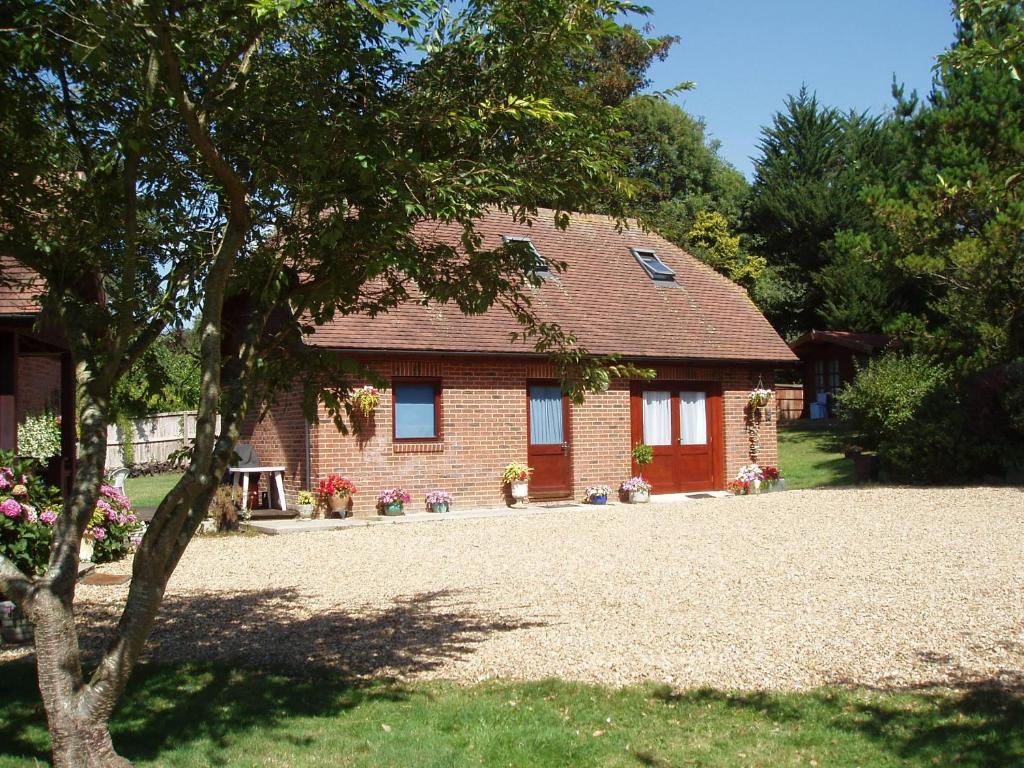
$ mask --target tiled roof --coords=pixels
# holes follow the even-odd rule
[[[0,316],[8,315],[28,315],[37,313],[39,309],[35,299],[41,290],[41,278],[32,270],[24,266],[12,257],[6,256],[0,256]]]
[[[818,331],[812,330],[792,342],[790,346],[794,351],[811,344],[834,344],[865,353],[872,353],[876,350],[885,348],[894,343],[894,337],[883,334],[861,333],[845,331]]]
[[[500,245],[502,235],[529,237],[543,258],[567,263],[567,270],[535,290],[534,306],[541,320],[558,322],[563,329],[575,333],[584,347],[596,354],[617,353],[628,358],[796,362],[795,356],[742,289],[689,254],[659,236],[633,228],[617,230],[614,218],[592,215],[574,215],[567,230],[555,227],[553,212],[543,210],[532,226],[513,222],[509,215],[491,211],[476,226],[486,248]],[[504,310],[495,307],[478,316],[465,316],[455,306],[423,305],[409,302],[374,318],[362,315],[338,317],[307,338],[310,344],[352,350],[434,351],[452,353],[531,353],[533,345],[509,340],[518,325]],[[631,253],[631,248],[653,249],[675,273],[675,283],[653,282]],[[459,243],[461,231],[456,225],[422,224],[417,233],[425,241]]]

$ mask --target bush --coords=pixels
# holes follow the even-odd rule
[[[52,538],[52,527],[60,510],[60,499],[56,489],[48,486],[34,475],[34,462],[16,458],[10,453],[2,452],[0,456],[0,552],[25,574],[32,576],[42,574],[48,563]]]
[[[84,534],[94,540],[93,562],[98,563],[110,562],[123,558],[133,550],[137,538],[144,528],[144,524],[139,522],[132,510],[131,503],[120,489],[102,484],[97,507]]]
[[[956,479],[963,476],[961,437],[964,433],[961,413],[948,370],[921,355],[890,353],[871,361],[838,395],[837,402],[840,416],[852,433],[854,441],[864,448],[878,450],[883,469],[894,479],[906,481],[936,481]]]

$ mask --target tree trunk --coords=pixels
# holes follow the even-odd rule
[[[105,717],[98,715],[88,688],[83,685],[77,633],[70,600],[64,600],[49,590],[39,590],[32,601],[32,614],[35,625],[35,639],[38,680],[51,736],[54,768],[129,768],[131,763],[117,755],[114,749]]]

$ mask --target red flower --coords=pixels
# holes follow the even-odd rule
[[[325,479],[320,481],[318,487],[318,494],[324,498],[337,495],[354,495],[358,490],[352,481],[345,477],[332,473]]]

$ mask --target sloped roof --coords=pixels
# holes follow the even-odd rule
[[[884,334],[861,333],[845,331],[819,331],[813,330],[806,333],[791,343],[791,347],[794,352],[805,346],[813,344],[833,344],[868,354],[888,346],[894,342],[894,337]]]
[[[566,231],[555,227],[553,211],[542,210],[532,226],[514,222],[511,216],[493,210],[476,225],[485,247],[498,247],[504,235],[529,237],[541,255],[551,261],[565,261],[568,269],[534,290],[534,306],[541,320],[559,323],[564,330],[575,333],[583,346],[595,354],[616,353],[628,358],[778,362],[796,362],[795,355],[749,299],[745,291],[686,252],[657,235],[633,227],[619,231],[612,217],[574,214]],[[493,308],[478,316],[465,316],[453,305],[423,305],[409,302],[374,318],[363,315],[337,317],[306,338],[309,344],[347,350],[504,354],[533,352],[531,343],[512,343],[509,335],[519,327],[502,308]],[[632,254],[631,248],[652,249],[676,274],[674,283],[652,281]],[[419,226],[416,234],[424,240],[459,245],[461,229],[454,225],[431,223]]]
[[[12,257],[0,255],[0,316],[24,316],[36,314],[40,311],[35,299],[42,289],[42,281],[38,274]]]

